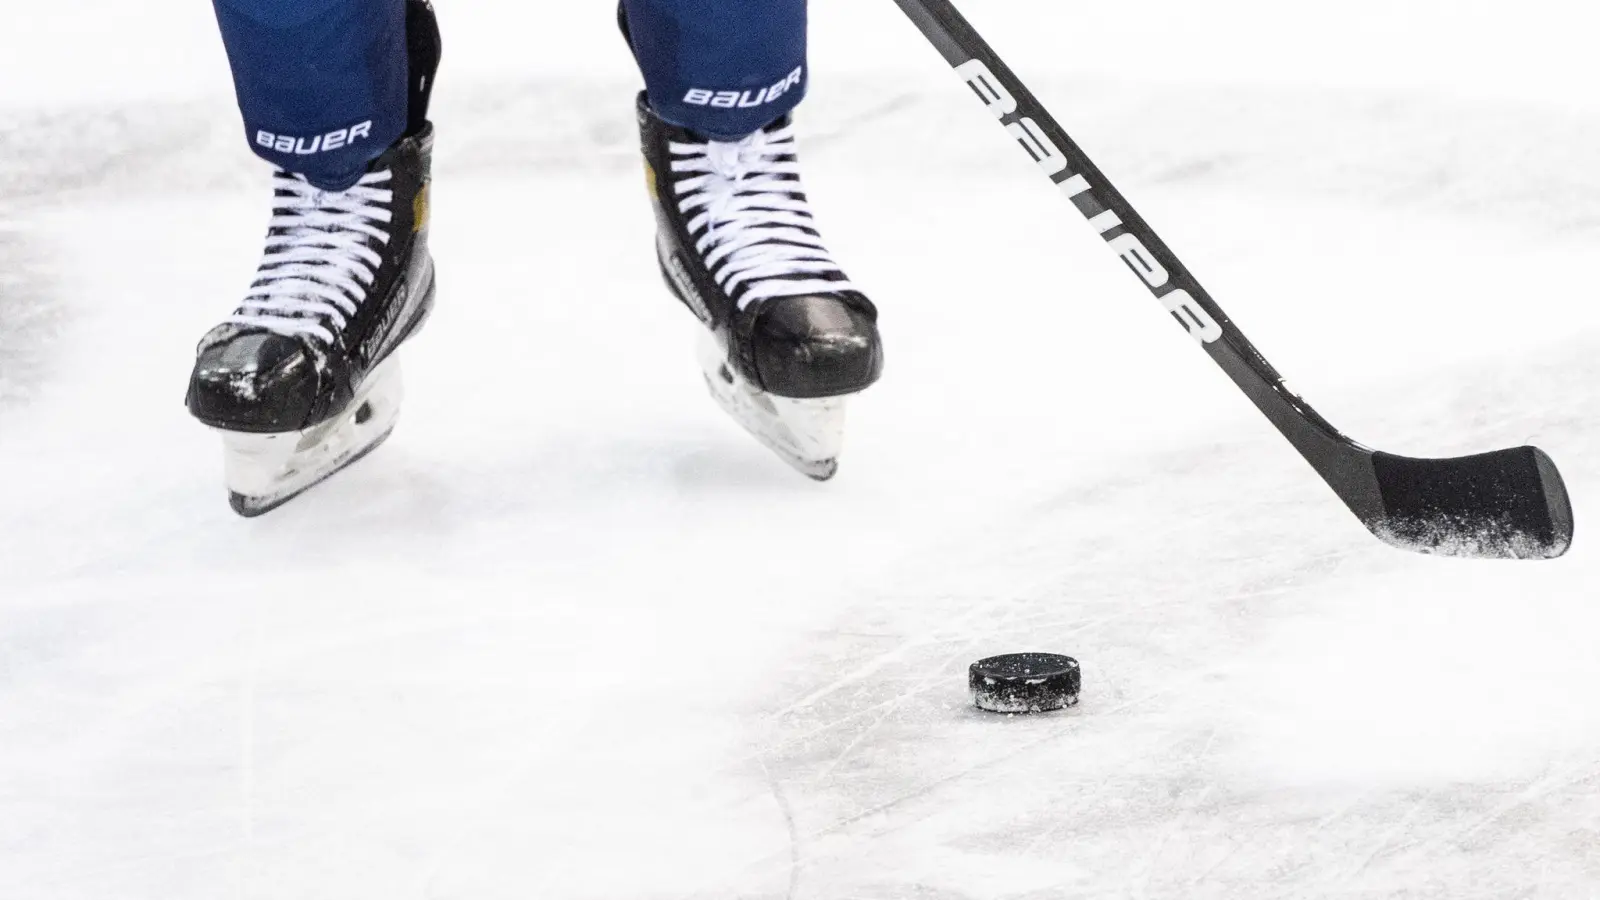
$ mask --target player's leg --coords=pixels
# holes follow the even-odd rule
[[[623,25],[643,75],[650,109],[667,122],[718,140],[736,141],[756,132],[795,109],[807,89],[807,0],[623,0]]]
[[[300,175],[323,188],[338,191],[356,182],[371,162],[402,135],[408,125],[406,34],[404,0],[214,0],[214,6],[232,70],[246,135],[256,153],[283,170]]]
[[[425,114],[439,55],[438,29],[427,0],[214,0],[250,144],[256,153],[277,166],[273,207],[261,262],[242,304],[201,340],[186,399],[192,415],[224,435],[226,477],[234,509],[249,516],[271,509],[360,457],[388,435],[398,414],[400,390],[394,350],[417,329],[431,308],[434,290],[433,265],[426,246],[432,131]]]
[[[648,87],[637,103],[643,147],[658,224],[657,250],[666,284],[708,327],[701,360],[714,397],[749,431],[806,474],[821,479],[833,476],[842,439],[844,398],[870,387],[880,376],[884,357],[873,304],[847,278],[820,238],[801,180],[791,115],[807,88],[806,0],[622,0],[622,22]]]

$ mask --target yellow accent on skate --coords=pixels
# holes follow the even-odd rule
[[[429,195],[431,185],[425,181],[413,201],[413,214],[414,218],[413,233],[420,233],[426,228],[431,210]]]
[[[644,162],[647,189],[650,196],[653,201],[659,201],[658,181],[656,172],[647,159]]]

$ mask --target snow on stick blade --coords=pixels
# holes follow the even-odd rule
[[[1562,478],[1550,457],[1535,447],[1523,447],[1452,459],[1413,459],[1382,453],[1374,454],[1373,461],[1386,516],[1366,523],[1376,536],[1395,547],[1419,552],[1482,558],[1540,559],[1560,557],[1570,548],[1574,529],[1573,510]]]

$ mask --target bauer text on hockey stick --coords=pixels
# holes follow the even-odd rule
[[[1087,219],[1223,371],[1309,463],[1372,534],[1391,545],[1408,550],[1470,557],[1551,558],[1563,555],[1572,544],[1573,518],[1569,496],[1555,463],[1539,449],[1526,446],[1466,457],[1423,459],[1401,457],[1367,448],[1346,437],[1291,389],[1144,220],[948,0],[894,0],[988,110]]]

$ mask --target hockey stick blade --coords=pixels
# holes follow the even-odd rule
[[[1541,450],[1528,446],[1473,456],[1445,459],[1413,459],[1375,452],[1372,457],[1385,515],[1366,522],[1370,530],[1383,541],[1402,549],[1479,558],[1558,558],[1570,548],[1573,532],[1573,510],[1563,481],[1552,459]]]
[[[1453,459],[1412,459],[1369,450],[1342,434],[1291,389],[1160,238],[948,0],[894,0],[987,109],[1178,322],[1309,463],[1364,525],[1385,543],[1410,551],[1482,558],[1538,559],[1560,557],[1570,548],[1573,532],[1573,508],[1554,461],[1537,448],[1524,447]]]

